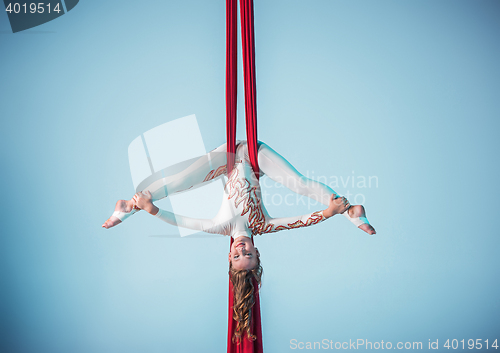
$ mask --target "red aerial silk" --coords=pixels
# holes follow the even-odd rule
[[[227,353],[263,353],[262,333],[261,324],[260,301],[257,281],[253,278],[253,284],[255,289],[254,294],[254,305],[251,310],[252,315],[251,322],[251,333],[256,336],[256,340],[254,341],[249,340],[246,335],[239,343],[233,343],[232,340],[233,335],[236,329],[237,322],[233,318],[233,303],[234,299],[233,292],[233,286],[231,280],[229,280],[229,307],[228,330],[228,338]],[[233,243],[233,239],[231,237],[231,244]]]
[[[254,30],[253,0],[240,0],[242,36],[242,46],[244,73],[245,101],[245,115],[247,140],[250,161],[254,172],[259,178],[259,170],[257,156],[258,149],[257,138],[256,84]],[[230,173],[234,166],[236,134],[237,100],[237,0],[226,0],[226,126],[227,148],[227,172]],[[229,307],[228,330],[228,340],[227,353],[263,353],[261,321],[259,292],[257,283],[254,279],[254,305],[252,309],[251,332],[257,337],[255,341],[250,341],[246,335],[239,343],[233,343],[232,339],[237,323],[233,318],[233,288],[229,279]],[[233,240],[231,237],[231,245]]]
[[[247,140],[249,155],[252,168],[257,177],[259,177],[259,170],[257,156],[258,151],[257,142],[257,116],[256,93],[256,81],[255,58],[254,31],[253,0],[240,0],[240,12],[242,32],[242,45],[245,93],[245,113]]]
[[[237,0],[226,0],[226,127],[227,149],[227,170],[228,174],[233,169],[235,152],[236,130],[237,104]]]
[[[257,155],[258,151],[257,134],[256,85],[254,32],[253,0],[240,0],[240,10],[242,33],[242,46],[244,77],[245,97],[245,114],[247,141],[250,160],[254,173],[259,177],[259,171]],[[226,129],[228,160],[227,169],[229,173],[234,165],[234,159],[236,135],[237,83],[237,0],[226,0]]]

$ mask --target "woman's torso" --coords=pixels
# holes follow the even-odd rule
[[[236,148],[235,163],[233,170],[228,175],[228,179],[224,188],[224,195],[221,207],[214,220],[223,226],[225,233],[235,238],[242,236],[250,237],[253,235],[264,233],[272,228],[272,224],[268,224],[269,216],[262,202],[262,194],[259,182],[252,168],[250,163],[246,141],[238,141]]]

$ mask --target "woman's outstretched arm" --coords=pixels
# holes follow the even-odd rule
[[[290,217],[270,218],[264,228],[264,233],[275,232],[288,229],[294,229],[314,225],[319,223],[337,214],[345,212],[349,208],[350,204],[345,197],[336,197],[332,195],[329,201],[329,207],[322,211],[318,211],[297,217]]]
[[[170,224],[176,226],[209,233],[227,235],[227,229],[220,224],[218,224],[211,219],[199,219],[178,215],[171,212],[160,209],[154,205],[151,193],[147,191],[145,192],[141,192],[134,195],[133,199],[138,208],[145,210],[145,211]]]

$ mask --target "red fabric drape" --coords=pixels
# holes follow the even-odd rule
[[[256,341],[251,341],[246,337],[241,340],[240,344],[233,343],[232,340],[233,334],[236,328],[237,323],[233,318],[233,302],[234,300],[232,283],[229,279],[229,306],[228,329],[228,338],[227,353],[263,353],[263,347],[261,323],[260,300],[257,281],[254,278],[253,282],[255,290],[254,293],[254,305],[252,309],[251,330],[252,333],[257,336]],[[231,244],[233,243],[233,239],[231,237]]]
[[[240,0],[240,10],[242,34],[242,42],[243,64],[245,95],[245,115],[247,139],[250,161],[257,178],[260,176],[258,164],[257,121],[256,88],[254,29],[253,0]],[[226,0],[226,129],[228,160],[228,171],[229,173],[234,165],[234,159],[236,135],[237,87],[237,0]]]
[[[245,97],[245,114],[247,139],[250,161],[254,172],[259,178],[259,170],[257,156],[257,116],[256,93],[255,49],[254,40],[254,27],[253,0],[240,0],[240,12],[242,32],[242,43],[243,63],[244,75]]]
[[[236,130],[237,106],[237,0],[226,0],[226,126],[227,148],[227,170],[228,174],[233,169],[235,152]]]
[[[258,147],[257,140],[256,82],[255,63],[255,55],[253,13],[253,0],[240,0],[242,35],[242,46],[244,73],[245,101],[245,113],[247,140],[250,162],[258,179],[259,171],[257,156]],[[227,172],[230,173],[234,165],[236,134],[237,88],[237,0],[226,0],[226,126],[227,148]],[[237,324],[233,317],[233,290],[231,281],[229,279],[229,307],[228,330],[228,353],[263,353],[262,336],[259,293],[256,281],[254,281],[254,305],[252,309],[251,332],[258,337],[253,342],[245,336],[239,344],[231,342]],[[231,245],[233,240],[231,237]]]

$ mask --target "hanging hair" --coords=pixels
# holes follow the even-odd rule
[[[255,302],[254,295],[256,288],[254,288],[254,278],[259,288],[260,288],[263,270],[261,266],[259,256],[256,256],[257,266],[251,270],[235,270],[230,263],[229,275],[233,286],[233,295],[234,299],[233,304],[233,318],[237,323],[235,331],[232,340],[233,343],[240,342],[241,338],[246,334],[250,340],[254,341],[256,337],[251,331],[252,308]]]

